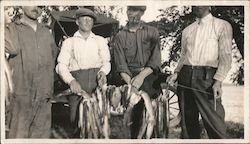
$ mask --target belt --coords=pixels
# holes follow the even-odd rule
[[[143,70],[145,68],[143,67],[129,67],[130,70],[134,71],[138,71],[139,72]]]
[[[215,69],[217,69],[217,68],[209,66],[199,66],[187,65],[182,66],[190,69],[204,70]]]
[[[197,73],[196,72],[200,73],[199,75],[204,77],[205,80],[209,80],[207,79],[211,78],[211,76],[213,77],[215,73],[217,68],[208,66],[198,66],[184,65],[183,68],[189,71],[191,70],[191,71],[195,72],[194,75],[192,73],[192,77],[195,76],[197,76]]]

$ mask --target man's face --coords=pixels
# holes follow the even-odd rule
[[[37,19],[41,14],[42,11],[39,7],[35,6],[26,6],[22,7],[23,9],[24,15],[28,17],[28,18],[33,20],[37,20]]]
[[[192,9],[194,13],[198,18],[202,18],[205,14],[209,12],[209,6],[193,6]]]
[[[135,24],[140,22],[141,18],[144,13],[144,12],[139,10],[133,9],[128,9],[127,11],[127,15],[129,23],[135,23]]]
[[[93,18],[92,18],[88,16],[82,16],[78,18],[76,22],[79,27],[79,29],[85,32],[87,32],[91,31],[93,26],[94,22]]]

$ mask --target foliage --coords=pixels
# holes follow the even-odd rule
[[[115,19],[119,19],[119,14],[121,14],[123,10],[124,9],[120,6],[95,6],[94,10],[95,10],[96,13],[102,14],[108,17],[114,18]]]
[[[180,56],[181,46],[181,34],[183,29],[195,21],[195,16],[192,12],[191,6],[172,6],[165,9],[160,9],[161,14],[157,17],[161,20],[148,23],[158,28],[161,38],[161,44],[162,54],[165,59],[163,59],[162,64],[163,71],[166,73],[171,73],[176,66]],[[233,28],[233,36],[236,46],[239,51],[241,55],[233,58],[239,63],[239,70],[231,75],[231,80],[238,84],[244,84],[244,68],[243,64],[244,48],[244,10],[242,6],[213,6],[212,9],[212,14],[215,16],[230,22]]]
[[[234,59],[238,62],[236,62],[239,66],[239,67],[238,71],[237,71],[231,75],[231,79],[233,82],[234,83],[242,85],[244,84],[244,41],[244,10],[243,6],[215,6],[217,7],[213,7],[212,11],[213,15],[219,18],[223,19],[227,21],[232,25],[233,31],[233,37],[239,51],[241,55],[240,56],[234,55]]]
[[[244,58],[244,10],[243,6],[215,6],[217,7],[213,7],[212,12],[213,15],[219,18],[223,19],[227,21],[232,25],[233,29],[233,36],[236,42],[238,48],[243,58]]]
[[[226,121],[226,126],[227,134],[228,134],[230,138],[238,138],[243,139],[244,137],[244,125],[240,123],[237,123],[232,121],[228,121],[227,123]]]
[[[164,72],[169,73],[173,67],[175,67],[180,55],[181,37],[182,32],[184,28],[191,24],[195,20],[195,16],[191,13],[191,7],[189,6],[181,6],[183,7],[177,6],[172,6],[165,9],[162,9],[158,10],[162,13],[157,17],[161,19],[157,22],[153,22],[149,23],[149,24],[157,27],[159,31],[161,38],[161,48],[163,52],[163,53],[168,51],[168,59],[162,62],[162,67],[164,71]]]
[[[151,25],[157,27],[160,33],[162,54],[162,64],[163,72],[167,73],[171,73],[176,66],[179,59],[181,47],[181,34],[183,29],[195,21],[195,17],[192,12],[191,6],[172,6],[165,9],[160,9],[161,14],[158,17],[159,21],[155,21],[148,23]],[[244,6],[213,6],[211,11],[213,15],[222,19],[227,20],[231,24],[233,28],[233,32],[234,42],[236,43],[236,47],[232,47],[238,49],[241,55],[233,54],[233,57],[238,66],[238,70],[234,72],[231,76],[231,80],[235,83],[240,84],[244,84],[244,48]],[[121,14],[123,14],[123,8],[120,6],[83,6],[89,8],[93,10],[98,13],[103,14],[109,17],[119,20]],[[62,11],[76,9],[80,8],[82,6],[44,6],[42,14],[39,20],[44,23],[50,23],[50,13],[53,11]],[[12,20],[21,17],[22,12],[20,7],[11,7],[15,9],[14,10]]]

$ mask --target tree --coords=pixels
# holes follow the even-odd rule
[[[183,29],[195,21],[195,17],[192,11],[191,6],[172,6],[165,9],[160,9],[161,14],[158,16],[160,20],[151,22],[149,24],[157,27],[160,33],[161,43],[161,47],[163,55],[162,67],[165,73],[170,73],[177,64],[180,55],[181,45],[181,34]],[[244,6],[213,6],[211,11],[213,15],[219,18],[223,19],[227,21],[232,25],[233,29],[233,37],[236,44],[232,49],[238,49],[241,55],[234,54],[233,58],[239,65],[239,70],[232,74],[231,77],[234,83],[240,84],[244,84],[244,67],[243,63],[244,59]],[[84,6],[86,8],[92,9],[97,13],[119,20],[119,16],[123,14],[123,8],[120,6]],[[44,23],[50,23],[50,13],[53,11],[64,11],[77,9],[83,6],[44,6],[42,8],[43,10],[42,15],[39,20]],[[4,11],[8,11],[9,8],[13,9],[13,14],[11,14],[11,20],[15,20],[16,18],[20,18],[22,11],[20,7],[6,7]]]
[[[223,19],[227,21],[232,25],[233,31],[233,37],[239,51],[241,55],[241,58],[240,56],[236,57],[237,56],[233,57],[238,60],[237,61],[238,63],[244,60],[244,7],[242,6],[215,6],[217,7],[213,7],[212,11],[213,15],[219,18]],[[236,83],[242,85],[244,84],[244,66],[242,62],[238,71],[232,74],[231,78],[235,84]]]
[[[160,33],[162,50],[168,52],[168,58],[162,62],[162,66],[163,70],[167,73],[171,73],[171,72],[176,65],[178,61],[180,56],[181,44],[181,34],[184,28],[191,24],[191,23],[195,21],[195,16],[192,12],[191,6],[172,6],[165,9],[160,9],[161,14],[158,16],[160,20],[158,21],[154,21],[148,24],[157,27]],[[240,6],[213,6],[212,9],[212,14],[215,16],[228,21],[232,25],[233,29],[233,37],[236,44],[235,48],[239,49],[241,56],[234,56],[238,63],[242,62],[244,57],[244,18],[244,7]],[[244,68],[243,63],[237,72],[231,75],[231,79],[238,84],[244,84]]]

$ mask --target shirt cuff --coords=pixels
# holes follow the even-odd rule
[[[66,84],[70,85],[71,81],[75,79],[71,74],[72,73],[63,70],[59,68],[59,65],[57,65],[56,68],[56,73],[59,74],[59,75]]]
[[[102,66],[99,71],[98,73],[102,71],[103,73],[104,71],[105,75],[108,75],[110,73],[111,69],[111,65],[109,64],[105,64],[107,65]]]
[[[76,79],[72,76],[68,76],[70,77],[65,77],[65,84],[66,82],[69,86],[71,82],[72,81]]]
[[[216,80],[220,81],[221,83],[226,77],[227,76],[220,74],[216,73],[213,78]]]
[[[179,73],[181,70],[183,66],[184,65],[179,63],[176,68],[175,67],[174,73]]]
[[[118,66],[117,68],[117,72],[120,73],[126,73],[130,76],[132,77],[132,73],[130,71],[127,66]]]
[[[155,72],[159,72],[161,69],[161,67],[157,65],[149,64],[145,67],[149,67]]]

